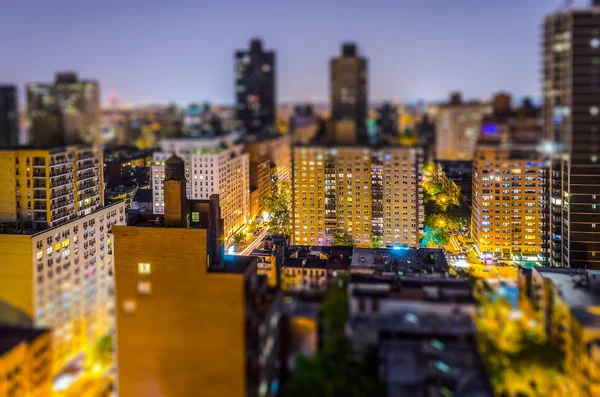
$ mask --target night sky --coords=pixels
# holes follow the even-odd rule
[[[180,1],[82,0],[19,0],[6,2],[0,9],[0,83],[16,84],[22,97],[25,82],[50,82],[56,70],[75,70],[81,77],[98,79],[102,87],[102,98],[106,103],[109,92],[119,92],[121,101],[135,104],[201,101],[208,100],[215,103],[233,103],[233,51],[245,47],[252,36],[262,37],[267,48],[277,51],[278,101],[328,101],[328,60],[339,53],[342,40],[358,41],[360,50],[370,61],[370,100],[396,99],[407,100],[414,99],[437,100],[446,98],[450,90],[461,89],[467,98],[487,97],[499,90],[506,90],[517,96],[527,95],[540,96],[540,27],[544,16],[558,8],[562,0],[249,0]],[[587,5],[589,0],[575,0],[575,6]]]

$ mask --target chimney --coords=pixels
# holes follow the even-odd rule
[[[357,50],[356,45],[355,43],[347,42],[348,43],[343,43],[342,48],[342,56],[347,57],[353,57],[357,56]]]
[[[184,228],[188,226],[188,217],[189,211],[186,190],[185,165],[182,159],[173,154],[165,163],[164,198],[164,225],[167,227],[180,227]]]
[[[213,264],[218,265],[222,263],[224,252],[224,243],[223,245],[224,236],[223,221],[221,217],[219,199],[219,194],[212,194],[209,198],[209,206],[207,238],[207,250],[210,260],[209,266]]]

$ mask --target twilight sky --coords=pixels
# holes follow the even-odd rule
[[[233,51],[245,47],[252,36],[262,37],[266,47],[277,51],[278,101],[328,101],[328,60],[340,52],[340,43],[345,40],[357,41],[362,53],[369,58],[370,100],[397,99],[443,100],[451,90],[460,89],[467,98],[486,97],[499,90],[506,90],[519,97],[523,95],[539,96],[540,84],[540,27],[544,16],[557,9],[563,0],[188,0],[17,0],[1,7],[0,40],[0,83],[16,84],[22,97],[25,82],[49,82],[57,70],[75,70],[81,77],[98,79],[102,87],[102,99],[106,103],[109,92],[119,92],[121,101],[136,104],[174,101],[183,102],[208,100],[215,103],[233,103]],[[586,6],[590,0],[575,0],[575,6]]]

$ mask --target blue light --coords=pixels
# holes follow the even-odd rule
[[[486,124],[482,126],[482,133],[485,135],[496,135],[498,132],[498,126],[495,124]]]
[[[385,160],[388,161],[389,161],[393,158],[392,157],[390,154],[386,154],[385,156]]]
[[[402,248],[398,246],[393,246],[392,249],[395,250],[399,250]]]

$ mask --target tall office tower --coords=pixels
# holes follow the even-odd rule
[[[398,121],[399,117],[399,113],[396,107],[392,104],[387,102],[379,106],[376,110],[376,129],[375,133],[378,138],[393,137],[397,137],[399,134]]]
[[[309,245],[331,245],[336,231],[348,233],[359,247],[371,247],[373,236],[379,237],[383,246],[409,245],[417,247],[419,236],[423,229],[423,211],[420,164],[422,160],[422,153],[419,148],[389,147],[380,149],[364,147],[341,146],[337,147],[321,146],[296,146],[294,150],[293,203],[294,244]]]
[[[236,90],[237,118],[248,135],[260,134],[265,130],[274,130],[276,117],[275,58],[275,51],[264,51],[262,41],[258,39],[252,39],[249,50],[236,51],[235,56]]]
[[[48,149],[17,149],[0,151],[0,183],[3,187],[0,191],[0,222],[13,222],[23,229],[40,230],[65,224],[78,217],[89,214],[103,206],[104,202],[103,192],[102,151],[87,145],[76,145],[62,148]]]
[[[486,104],[474,102],[464,103],[457,94],[453,94],[450,102],[440,107],[437,118],[435,132],[436,130],[436,159],[444,161],[468,161],[472,160],[484,116],[489,115],[492,111],[490,106]]]
[[[117,392],[123,396],[249,396],[275,396],[279,387],[281,294],[268,286],[266,277],[257,275],[257,257],[222,255],[222,247],[216,247],[222,239],[211,233],[218,217],[218,206],[213,206],[197,215],[200,222],[195,226],[185,227],[188,210],[179,205],[185,202],[185,165],[181,159],[170,158],[164,189],[169,200],[165,203],[165,217],[159,215],[131,218],[128,227],[114,227],[116,250],[115,258],[118,373]]]
[[[118,203],[103,208],[103,186],[101,170],[102,155],[97,149],[84,146],[73,146],[48,150],[22,149],[0,151],[0,222],[0,273],[0,299],[8,302],[30,316],[34,325],[53,329],[54,372],[95,343],[101,337],[110,334],[113,328],[112,305],[112,245],[110,229],[114,224],[124,224],[124,203]]]
[[[358,55],[356,45],[352,43],[343,43],[342,48],[342,53],[340,57],[332,59],[330,65],[331,76],[330,89],[331,101],[330,140],[343,144],[368,142],[367,126],[368,92],[367,59]]]
[[[0,149],[12,148],[19,145],[19,130],[18,109],[16,87],[12,86],[0,86]]]
[[[98,145],[102,144],[100,98],[100,88],[97,81],[85,80],[79,80],[75,73],[57,73],[55,82],[51,84],[33,83],[27,85],[27,106],[30,123],[30,143],[37,147],[51,147],[83,143]]]
[[[539,232],[539,220],[541,209],[538,200],[542,190],[540,180],[545,170],[546,163],[541,158],[534,145],[519,144],[515,145],[489,142],[478,144],[473,162],[473,190],[471,224],[471,231],[478,254],[493,256],[503,259],[514,259],[537,260],[542,241]]]
[[[548,175],[549,219],[549,229],[544,230],[549,243],[549,263],[554,266],[583,267],[600,269],[600,81],[598,75],[600,71],[600,6],[596,5],[585,9],[575,9],[550,15],[545,20],[543,29],[544,73],[544,128],[549,146],[555,150]]]
[[[229,239],[233,234],[245,227],[250,218],[249,177],[249,155],[245,151],[244,145],[236,142],[238,138],[234,133],[216,138],[176,139],[166,139],[159,142],[160,150],[154,153],[151,178],[154,202],[154,214],[163,214],[165,205],[163,183],[165,176],[165,162],[173,153],[183,159],[185,164],[185,174],[187,181],[187,197],[191,199],[207,199],[214,194],[219,195],[222,216],[224,220],[225,238]]]

